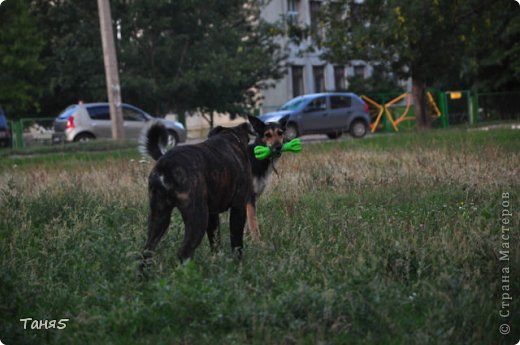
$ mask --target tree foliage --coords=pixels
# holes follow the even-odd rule
[[[362,2],[351,0],[342,0],[330,3],[325,9],[323,17],[328,31],[321,43],[325,48],[324,58],[333,62],[342,62],[355,59],[361,59],[372,62],[401,78],[412,77],[414,100],[419,126],[429,126],[424,89],[429,86],[443,87],[456,85],[460,87],[498,87],[510,84],[514,74],[518,75],[518,67],[503,66],[503,62],[519,61],[519,52],[514,43],[518,36],[518,26],[517,5],[514,1],[497,3],[489,0],[466,0],[462,1],[440,0],[417,1],[407,0],[366,0]],[[481,78],[498,69],[500,75],[482,82]]]
[[[121,50],[123,95],[132,98],[137,97],[158,112],[174,111],[182,115],[185,111],[198,110],[209,113],[218,112],[234,115],[241,114],[256,102],[254,88],[264,88],[268,86],[264,80],[281,78],[282,74],[282,54],[269,32],[270,26],[259,19],[260,10],[257,2],[238,0],[226,1],[188,0],[151,2],[144,0],[136,0],[130,4],[122,18],[122,31]]]
[[[115,32],[123,102],[134,104],[154,114],[164,114],[170,112],[184,113],[199,110],[209,113],[217,112],[235,115],[242,114],[255,104],[256,90],[270,86],[266,81],[280,79],[284,73],[282,63],[284,56],[280,47],[275,43],[270,26],[259,18],[261,1],[245,0],[218,1],[186,0],[166,1],[133,0],[111,0],[112,15]],[[48,0],[33,0],[32,9],[40,30],[45,37],[45,46],[40,58],[45,66],[43,109],[49,114],[55,113],[69,104],[79,101],[106,101],[106,92],[97,5],[96,1]]]
[[[40,82],[38,78],[43,67],[39,60],[39,56],[43,45],[42,38],[38,33],[34,19],[30,16],[27,10],[29,2],[24,0],[18,1],[9,1],[0,6],[0,21],[1,25],[0,36],[0,104],[9,116],[17,117],[28,111],[38,110],[38,98],[41,92]]]
[[[398,79],[393,75],[389,75],[384,69],[377,65],[373,66],[372,73],[369,77],[359,76],[353,75],[348,77],[348,89],[354,91],[359,94],[382,93],[395,93],[404,92],[404,88],[399,83]]]

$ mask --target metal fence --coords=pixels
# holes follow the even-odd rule
[[[10,121],[12,148],[20,148],[29,147],[37,145],[49,145],[52,143],[53,125],[55,118],[26,118],[16,121]]]
[[[477,95],[474,106],[477,110],[476,119],[477,122],[515,121],[520,121],[520,92],[502,92],[498,93],[481,93]]]
[[[430,89],[428,93],[428,109],[432,117],[432,127],[443,127],[458,125],[474,125],[491,122],[512,121],[520,121],[520,92],[474,93],[468,90],[452,91],[445,91]],[[415,128],[415,109],[410,94],[388,93],[373,93],[361,96],[367,102],[372,120],[371,130],[390,132]],[[262,107],[263,114],[274,110],[278,107]]]

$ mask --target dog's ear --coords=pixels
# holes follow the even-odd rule
[[[286,115],[283,117],[278,121],[283,130],[287,129],[286,128],[287,123],[290,117],[290,115]]]
[[[240,128],[245,131],[249,134],[255,136],[256,136],[256,133],[251,124],[247,122],[246,122],[242,124],[241,123]]]
[[[208,133],[208,138],[212,137],[212,136],[216,135],[226,129],[227,128],[220,126],[218,126],[214,128]]]
[[[250,116],[249,114],[248,118],[249,122],[252,126],[255,132],[257,132],[252,135],[263,135],[266,126],[265,125],[261,120],[253,116]]]

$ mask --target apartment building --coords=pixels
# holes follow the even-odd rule
[[[287,36],[279,42],[288,53],[288,70],[286,76],[278,82],[275,87],[263,91],[264,98],[261,110],[263,113],[274,110],[291,98],[304,94],[329,91],[344,90],[348,89],[347,76],[354,75],[367,77],[371,75],[371,67],[363,61],[347,61],[343,64],[330,64],[320,59],[321,52],[308,49],[312,43],[310,38],[306,38],[298,45],[289,41]],[[323,1],[299,0],[271,0],[262,12],[262,17],[269,22],[284,21],[287,28],[292,24],[308,28],[315,33],[322,34],[323,29],[318,20],[319,12]]]

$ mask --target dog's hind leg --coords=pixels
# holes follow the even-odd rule
[[[174,203],[168,197],[166,190],[159,188],[153,188],[150,193],[150,207],[148,219],[148,235],[146,243],[144,247],[143,257],[144,261],[143,268],[146,263],[146,260],[150,258],[158,243],[166,232],[170,224],[172,209],[173,211]]]
[[[196,248],[198,247],[201,242],[208,227],[208,219],[209,215],[208,210],[208,206],[203,202],[198,203],[193,203],[186,207],[179,208],[181,212],[185,226],[185,234],[183,243],[177,255],[181,262],[186,260],[192,257]]]
[[[215,251],[220,247],[220,243],[219,214],[217,213],[215,214],[209,214],[208,224],[207,231],[208,239],[212,250]]]
[[[242,257],[243,247],[243,240],[244,228],[246,221],[246,207],[238,207],[236,208],[231,208],[230,215],[230,237],[232,250],[234,251],[239,259]]]

